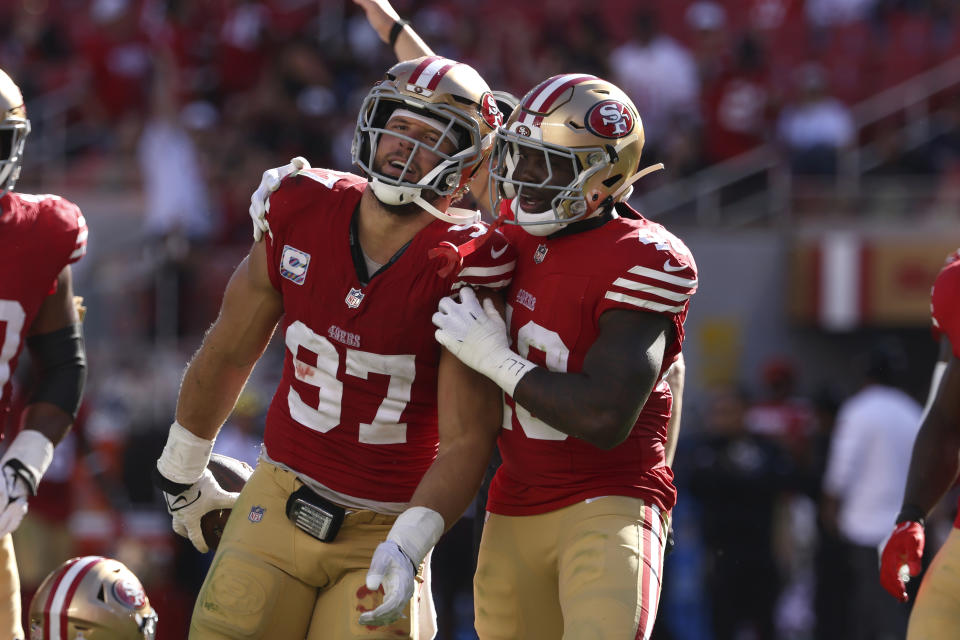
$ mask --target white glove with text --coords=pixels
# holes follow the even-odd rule
[[[258,243],[262,238],[264,233],[272,234],[265,216],[269,209],[269,199],[271,194],[276,191],[283,179],[300,170],[312,168],[305,158],[299,156],[291,159],[290,164],[267,170],[262,174],[261,183],[251,196],[251,203],[248,210],[253,222],[253,232],[254,240]]]
[[[472,288],[464,287],[460,292],[460,303],[449,297],[441,299],[437,312],[432,315],[433,324],[438,327],[435,336],[436,340],[467,365],[494,381],[511,397],[520,378],[537,366],[510,349],[505,322],[490,299],[484,300],[482,308]]]

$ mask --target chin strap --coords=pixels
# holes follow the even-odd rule
[[[479,211],[453,207],[449,207],[445,213],[441,211],[425,200],[419,194],[413,198],[412,202],[417,204],[422,208],[437,218],[452,224],[463,225],[469,225],[475,223],[480,219],[480,215]]]
[[[611,197],[614,202],[617,202],[619,197],[629,189],[632,189],[632,184],[647,175],[654,172],[665,168],[663,163],[656,163],[645,168],[628,179],[617,191],[613,193]]]
[[[448,241],[443,241],[436,247],[429,250],[428,255],[429,259],[440,258],[443,262],[437,272],[440,277],[446,277],[455,270],[462,268],[463,259],[483,246],[493,235],[497,228],[501,226],[508,216],[508,213],[501,213],[495,221],[490,225],[485,233],[458,246]]]

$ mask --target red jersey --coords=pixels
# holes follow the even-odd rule
[[[352,174],[314,169],[286,179],[271,197],[267,217],[273,237],[266,237],[270,279],[283,296],[282,334],[287,348],[282,378],[267,415],[264,440],[269,457],[344,495],[380,502],[407,502],[437,453],[437,377],[440,352],[431,320],[441,298],[464,285],[500,289],[510,283],[516,256],[499,232],[477,251],[465,258],[462,268],[445,277],[438,276],[439,261],[428,259],[428,251],[444,240],[459,246],[486,229],[482,224],[461,226],[435,220],[419,232],[400,255],[363,285],[354,266],[351,222],[367,181]]]
[[[507,515],[531,515],[551,511],[588,498],[611,495],[640,497],[668,511],[677,500],[672,471],[665,465],[664,448],[673,398],[662,376],[680,353],[689,298],[697,288],[696,266],[688,248],[661,225],[645,219],[624,204],[616,208],[621,215],[596,228],[553,238],[531,236],[517,226],[507,226],[505,233],[517,252],[518,267],[507,295],[509,332],[513,345],[520,355],[552,371],[580,372],[588,351],[598,337],[600,316],[609,309],[623,309],[667,315],[672,319],[676,334],[665,352],[660,378],[625,442],[606,451],[552,428],[506,396],[504,423],[498,442],[503,461],[491,484],[487,507],[490,512]]]
[[[11,375],[15,370],[25,337],[44,300],[56,291],[58,275],[64,268],[80,259],[86,252],[87,227],[83,215],[75,204],[55,195],[32,195],[9,192],[0,199],[0,275],[0,344],[0,417],[9,410],[11,391]]]
[[[931,307],[932,329],[935,338],[939,340],[943,334],[950,340],[952,349],[955,356],[960,357],[960,249],[950,255],[937,277],[931,291]]]
[[[945,265],[939,273],[934,283],[931,293],[931,313],[934,336],[938,339],[942,336],[946,336],[950,340],[953,356],[960,358],[960,249],[948,257]],[[954,521],[954,527],[960,528],[960,511]]]

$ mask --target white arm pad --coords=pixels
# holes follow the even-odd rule
[[[396,543],[404,553],[413,563],[415,568],[420,566],[428,552],[436,545],[444,530],[444,520],[439,513],[426,507],[417,506],[408,508],[396,520],[387,536],[386,540]]]
[[[34,477],[34,486],[39,483],[52,461],[54,453],[54,445],[45,435],[33,429],[24,429],[12,441],[0,461],[0,467],[10,459],[17,459],[27,468]]]
[[[198,481],[203,474],[209,462],[215,440],[208,440],[197,436],[174,420],[171,426],[166,444],[160,457],[157,462],[157,469],[164,478],[179,484],[191,485]]]

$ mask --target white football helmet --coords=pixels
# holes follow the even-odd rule
[[[0,69],[0,113],[2,117],[0,124],[0,197],[12,190],[20,174],[25,140],[30,131],[30,123],[26,116],[26,111],[22,95],[18,87],[4,71]]]
[[[126,566],[117,560],[96,556],[86,556],[69,560],[48,575],[32,599],[29,614],[29,640],[155,640],[158,619],[139,580]]]
[[[441,219],[458,224],[475,222],[477,212],[439,211],[422,198],[424,189],[441,197],[454,194],[463,189],[483,161],[492,142],[492,132],[504,122],[495,97],[479,74],[468,65],[437,56],[432,56],[398,63],[388,70],[385,77],[372,88],[361,105],[352,146],[352,160],[370,177],[370,186],[379,201],[389,205],[399,205],[415,202]],[[413,145],[405,167],[399,177],[393,177],[378,171],[374,164],[380,138],[386,133],[385,125],[393,112],[401,108],[420,117],[436,122],[444,128],[436,143],[429,145],[416,139],[390,132]],[[411,160],[421,148],[440,157],[439,163],[416,183],[405,180]],[[451,155],[439,150],[442,140],[455,139],[456,149]]]
[[[490,162],[490,191],[494,211],[499,211],[502,200],[509,200],[514,216],[508,223],[523,225],[530,234],[543,236],[551,234],[566,224],[598,215],[616,203],[627,199],[632,191],[631,183],[649,171],[637,173],[644,140],[644,131],[638,111],[628,96],[612,83],[587,74],[563,74],[544,80],[523,97],[506,124],[498,130]]]

